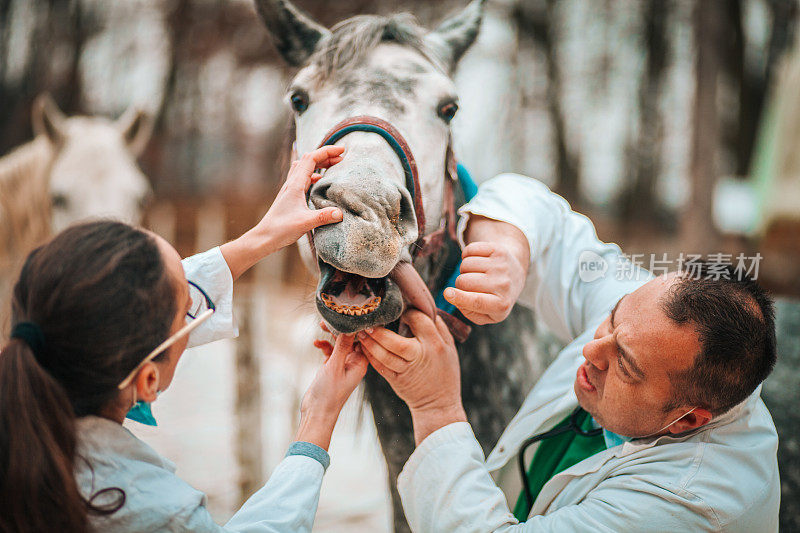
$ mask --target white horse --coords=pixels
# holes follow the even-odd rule
[[[29,251],[56,232],[79,220],[102,217],[110,217],[136,224],[141,222],[143,201],[152,193],[149,182],[137,166],[136,159],[149,140],[152,123],[148,114],[131,108],[115,122],[99,117],[65,117],[48,95],[41,95],[34,104],[32,116],[35,138],[0,159],[0,334],[7,333],[11,285],[22,260]]]
[[[394,322],[402,312],[409,295],[407,281],[413,273],[410,262],[433,293],[441,289],[454,270],[461,253],[453,238],[453,211],[463,199],[458,183],[454,183],[449,124],[457,109],[457,95],[451,76],[460,58],[476,38],[481,21],[483,1],[476,0],[432,31],[424,30],[408,15],[352,17],[328,30],[305,15],[287,0],[256,0],[256,4],[275,45],[288,64],[301,68],[290,84],[288,99],[295,113],[297,153],[308,152],[327,139],[346,148],[343,161],[326,171],[310,192],[310,203],[317,208],[338,205],[345,214],[341,223],[316,229],[313,236],[313,253],[306,249],[312,267],[320,273],[316,297],[317,310],[334,329],[344,333]],[[477,438],[488,452],[520,405],[532,383],[532,367],[526,353],[533,342],[534,324],[531,313],[516,308],[504,323],[474,328],[467,341],[458,344],[462,371],[462,397]],[[414,448],[409,411],[377,374],[369,373],[365,384],[389,472],[396,531],[408,530],[396,489],[396,476]]]

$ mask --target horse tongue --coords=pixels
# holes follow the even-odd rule
[[[434,321],[437,313],[434,300],[427,286],[410,262],[401,261],[394,268],[390,274],[391,279],[397,284],[400,289],[407,304],[418,309],[427,315]]]

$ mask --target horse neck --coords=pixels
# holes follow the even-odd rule
[[[49,186],[49,175],[57,152],[46,138],[39,136],[0,159],[0,268],[16,262],[20,255],[25,256],[28,251],[48,237],[51,232]]]

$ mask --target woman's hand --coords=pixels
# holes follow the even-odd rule
[[[452,337],[444,321],[437,315],[435,324],[426,314],[412,308],[404,314],[402,319],[410,328],[414,337],[406,338],[384,328],[369,329],[358,334],[363,352],[371,364],[390,384],[399,397],[407,403],[412,414],[416,444],[420,444],[430,433],[453,422],[466,421],[461,399],[460,370],[458,356]]]
[[[314,443],[327,451],[333,430],[343,405],[366,373],[368,362],[358,347],[354,347],[354,337],[350,335],[339,335],[331,354],[317,373],[313,382],[305,394],[301,403],[301,419],[296,440]]]
[[[326,146],[303,155],[299,160],[293,162],[287,177],[271,207],[258,224],[239,238],[223,245],[221,250],[229,266],[234,280],[257,262],[272,253],[295,242],[305,233],[319,226],[342,221],[343,216],[341,209],[334,207],[329,207],[318,210],[309,209],[306,197],[309,187],[322,177],[314,173],[315,169],[327,168],[341,161],[344,148],[336,146]]]

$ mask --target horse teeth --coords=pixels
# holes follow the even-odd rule
[[[377,309],[381,301],[381,297],[377,296],[373,297],[361,306],[350,306],[336,303],[332,296],[325,293],[321,293],[320,297],[324,304],[330,309],[340,314],[351,316],[362,316],[370,313]]]

